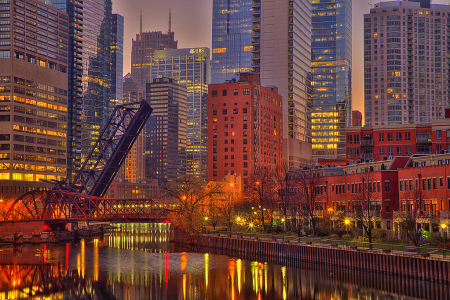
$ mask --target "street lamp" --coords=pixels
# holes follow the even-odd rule
[[[347,227],[347,240],[348,238],[348,232],[350,221],[351,220],[346,219],[344,222]]]
[[[443,257],[445,257],[446,245],[446,233],[444,233],[444,231],[447,227],[447,225],[445,224],[441,224],[441,229],[442,227],[443,233],[442,231],[444,244],[443,251]]]
[[[330,207],[331,208],[328,208],[329,217],[330,221],[330,235],[331,237],[332,229],[332,222],[331,215],[333,211],[334,210]]]

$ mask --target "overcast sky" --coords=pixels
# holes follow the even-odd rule
[[[179,41],[178,48],[203,47],[211,47],[212,7],[212,0],[113,0],[113,11],[124,16],[125,20],[124,53],[124,75],[130,71],[131,55],[131,41],[139,31],[139,17],[140,11],[142,8],[143,20],[143,31],[168,31],[168,22],[169,6],[172,10],[172,29],[175,33],[175,38]],[[363,14],[369,12],[370,8],[369,4],[374,4],[380,2],[379,0],[353,0],[353,70],[352,74],[353,78],[353,109],[363,111],[363,95],[364,97],[363,82]],[[448,4],[450,1],[438,0],[431,1],[436,4]]]

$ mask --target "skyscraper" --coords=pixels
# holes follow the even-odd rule
[[[311,121],[312,125],[312,155],[317,158],[336,158],[345,159],[345,133],[344,128],[351,125],[351,113],[352,109],[351,94],[351,69],[352,47],[352,0],[317,0],[312,4],[312,67],[311,71],[312,99],[313,108]]]
[[[152,78],[165,77],[173,78],[179,81],[179,83],[187,88],[187,143],[186,147],[187,157],[187,174],[193,175],[198,177],[206,183],[208,175],[208,163],[207,159],[208,151],[208,131],[207,127],[208,107],[208,86],[210,83],[210,50],[207,48],[190,48],[186,49],[170,49],[155,51],[152,72]]]
[[[4,1],[0,3],[0,37],[1,41],[0,46],[0,194],[2,199],[7,200],[15,198],[31,190],[52,188],[53,184],[45,183],[40,180],[60,180],[66,177],[67,156],[67,110],[68,102],[67,95],[68,85],[67,62],[68,55],[67,51],[68,15],[43,2],[31,0],[27,2],[26,20],[23,2]]]
[[[152,81],[151,71],[153,62],[154,52],[157,50],[163,50],[167,48],[176,49],[178,42],[174,40],[174,32],[170,31],[166,34],[165,34],[160,31],[155,32],[141,32],[136,34],[136,38],[132,40],[131,65],[131,74],[137,82],[145,87],[146,84]]]
[[[364,15],[365,120],[365,126],[413,124],[411,123],[429,123],[433,119],[444,118],[444,109],[450,104],[447,97],[450,90],[448,77],[449,69],[446,56],[449,50],[446,40],[447,28],[447,23],[450,16],[450,5],[444,5],[430,4],[431,0],[411,1],[397,1],[383,2],[376,4],[369,14]]]
[[[145,135],[143,131],[138,137],[136,141],[131,150],[125,159],[120,171],[116,177],[119,177],[122,181],[131,182],[138,182],[144,180],[145,176],[143,160],[145,139],[144,139]],[[145,89],[134,80],[130,73],[129,73],[123,77],[123,103],[135,103],[140,101],[145,98]]]
[[[112,14],[112,33],[111,56],[112,66],[111,73],[112,71],[111,82],[111,97],[112,105],[116,105],[122,103],[123,97],[123,53],[124,21],[124,17],[118,14]]]
[[[77,171],[90,151],[93,144],[97,139],[101,130],[113,109],[111,105],[111,71],[112,61],[111,56],[112,34],[112,0],[86,0],[81,2],[68,0],[50,0],[55,7],[69,14],[69,35],[65,34],[62,38],[69,38],[69,62],[68,133],[68,143],[67,147],[68,161],[68,178],[70,179]]]
[[[147,124],[147,131],[145,161],[145,175],[147,179],[157,179],[159,186],[174,183],[177,178],[186,174],[186,145],[187,91],[186,87],[179,84],[174,78],[154,78],[152,83],[147,83],[146,92],[146,98],[154,110]]]
[[[282,1],[264,0],[253,0],[253,20],[252,47],[253,59],[252,69],[260,75],[262,86],[277,86],[279,93],[283,98],[283,136],[284,140],[283,145],[284,149],[283,154],[285,161],[289,162],[289,167],[296,167],[311,160],[311,117],[312,103],[310,98],[311,92],[311,3],[305,0]]]
[[[217,85],[233,78],[238,78],[239,72],[249,72],[251,68],[252,49],[251,44],[252,14],[252,0],[213,0],[212,36],[212,83]]]

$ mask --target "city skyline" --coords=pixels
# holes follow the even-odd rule
[[[125,17],[124,54],[124,74],[130,72],[131,68],[131,40],[139,31],[139,19],[140,9],[142,9],[143,19],[143,31],[161,31],[166,32],[168,29],[168,24],[169,6],[172,10],[172,29],[175,33],[175,37],[179,42],[179,48],[202,47],[207,47],[212,49],[212,0],[205,0],[183,1],[175,0],[157,1],[131,0],[129,1],[113,1],[113,13],[119,13]],[[353,99],[353,110],[360,110],[364,115],[364,88],[363,67],[359,68],[356,66],[362,66],[364,61],[363,44],[363,15],[370,12],[370,6],[383,1],[377,0],[369,0],[365,1],[353,1],[352,9],[353,33],[353,59],[352,63],[354,66],[352,73]],[[441,0],[433,0],[432,4],[445,4],[449,1]]]

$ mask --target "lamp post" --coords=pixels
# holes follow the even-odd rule
[[[347,227],[347,241],[348,239],[348,232],[349,228],[350,220],[346,219],[344,222]]]
[[[329,208],[328,209],[329,216],[330,222],[330,235],[331,237],[332,229],[332,221],[331,217],[333,210],[331,207]]]
[[[446,233],[444,231],[447,227],[447,225],[445,224],[441,224],[443,239],[444,244],[443,249],[443,256],[445,259],[446,243]]]

